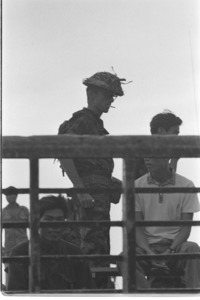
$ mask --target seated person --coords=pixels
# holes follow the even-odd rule
[[[200,211],[199,201],[195,193],[150,193],[138,193],[136,196],[135,211],[136,209],[136,221],[140,220],[151,221],[175,221],[182,220],[189,221],[193,219],[193,213]],[[200,253],[200,247],[194,242],[187,241],[190,235],[191,230],[191,226],[159,226],[137,227],[136,232],[136,241],[137,245],[136,254],[153,254],[196,253]],[[162,158],[147,158],[145,163],[149,172],[135,181],[135,188],[164,187],[186,187],[191,188],[195,186],[190,180],[176,173],[170,168],[168,159]],[[146,272],[152,268],[159,268],[163,273],[167,274],[170,269],[183,271],[184,275],[184,280],[186,288],[200,288],[200,258],[178,258],[173,256],[162,261],[160,259],[150,260],[139,260],[138,263],[145,277]],[[147,264],[147,270],[143,267]]]
[[[66,258],[66,261],[53,259],[47,260],[41,260],[41,276],[40,285],[41,289],[46,290],[83,289],[94,288],[94,285],[88,264],[83,260]],[[78,247],[68,242],[61,239],[62,233],[62,228],[45,227],[40,229],[40,255],[80,255],[82,253]],[[40,221],[64,221],[66,218],[67,212],[65,200],[60,196],[46,196],[39,201],[40,209]],[[8,281],[8,291],[25,290],[27,291],[29,287],[29,278],[28,263],[20,261],[18,262],[9,262]],[[28,255],[29,243],[28,240],[13,248],[11,252],[11,256],[15,256]]]

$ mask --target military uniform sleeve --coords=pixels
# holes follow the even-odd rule
[[[87,134],[96,134],[94,123],[92,119],[90,118],[86,118],[82,116],[70,124],[66,124],[65,129],[63,126],[62,133],[65,134],[78,134],[82,135]]]

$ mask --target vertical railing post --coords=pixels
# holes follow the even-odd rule
[[[135,159],[125,158],[123,161],[123,192],[124,190],[123,197],[123,220],[124,224],[123,229],[123,272],[123,289],[125,293],[130,293],[136,291],[136,266],[135,233],[135,210],[134,191],[135,169]]]
[[[38,159],[33,158],[35,159],[30,159],[30,232],[29,255],[30,259],[29,274],[29,289],[30,293],[38,293],[40,290],[40,253],[39,232],[38,232],[40,222],[39,207],[38,191],[39,185],[39,163]]]

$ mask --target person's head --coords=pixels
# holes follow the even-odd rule
[[[121,79],[119,78],[115,75],[108,72],[100,72],[96,73],[92,76],[88,78],[83,80],[83,84],[87,86],[87,89],[88,107],[93,110],[96,114],[100,115],[103,113],[107,113],[111,105],[111,104],[117,96],[121,96],[125,95],[121,87],[121,81],[125,81],[125,79]]]
[[[9,187],[5,189],[4,193],[6,197],[7,202],[10,204],[12,204],[16,202],[18,194],[18,189],[13,186],[9,186]]]
[[[43,197],[39,202],[40,214],[40,221],[65,221],[67,216],[67,207],[65,199],[61,196],[56,196],[51,195]],[[45,227],[40,229],[40,236],[45,239],[51,241],[55,241],[60,239],[63,233],[63,229],[62,228],[54,227],[49,227],[45,228]]]
[[[150,124],[150,128],[151,134],[171,134],[178,135],[179,133],[179,127],[181,126],[182,122],[182,120],[170,111],[165,111],[162,113],[160,113],[154,116],[151,121]]]
[[[169,170],[169,159],[167,158],[144,158],[145,164],[148,170],[152,175],[157,174],[161,172],[161,173],[167,170]]]

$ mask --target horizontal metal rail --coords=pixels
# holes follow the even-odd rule
[[[67,294],[81,294],[79,293],[92,294],[99,293],[106,294],[110,294],[114,293],[121,294],[124,292],[122,289],[78,289],[80,290],[75,289],[73,290],[40,290],[40,294],[43,293],[47,295],[47,296],[53,294],[62,294],[60,293]],[[152,288],[148,288],[140,289],[139,288],[135,291],[138,293],[149,293],[153,294],[154,293],[158,293],[157,297],[159,293],[178,293],[176,294],[181,293],[185,294],[192,293],[198,293],[200,290],[200,288]],[[12,295],[13,294],[18,294],[29,295],[31,294],[27,291],[20,290],[22,291],[6,291],[3,293]],[[38,294],[33,294],[36,295]]]
[[[80,135],[50,135],[48,136],[33,136],[29,137],[11,136],[2,136],[2,158],[9,158],[71,158],[75,157],[88,158],[86,157],[95,158],[107,157],[120,158],[126,157],[130,158],[145,157],[200,157],[200,136],[185,136],[163,135],[159,135],[117,136],[102,136]]]
[[[110,227],[122,227],[127,223],[124,221],[108,221],[98,220],[96,221],[53,221],[55,222],[49,221],[44,221],[40,223],[40,227],[42,228],[46,228],[50,226],[55,228],[59,227],[61,228],[66,227],[69,225],[82,226],[80,227],[87,226],[102,225],[106,225]],[[200,226],[200,221],[191,221],[187,220],[181,221],[183,220],[177,221],[144,221],[140,220],[142,221],[137,221],[136,220],[135,225],[140,227],[145,226],[196,226]],[[2,222],[2,228],[29,228],[30,226],[29,222]]]
[[[69,290],[71,289],[59,290],[43,290],[41,289],[39,294],[46,294],[47,296],[52,294],[83,294],[81,293],[88,294],[93,294],[100,293],[104,294],[113,293],[121,293],[124,291],[121,289],[77,289]],[[29,295],[31,294],[27,291],[20,290],[22,291],[6,291],[3,293],[8,294],[25,294]],[[33,294],[36,295],[37,295],[37,293]],[[72,295],[74,296],[76,295]]]
[[[110,263],[123,260],[123,256],[121,255],[98,255],[94,254],[88,255],[83,254],[81,255],[42,255],[39,257],[43,260],[55,259],[56,260],[64,260],[67,258],[79,260],[83,259],[90,260],[105,260],[110,262]],[[149,260],[157,258],[163,259],[167,258],[176,257],[178,258],[176,259],[189,258],[193,259],[200,258],[200,253],[196,252],[198,253],[187,253],[181,254],[183,253],[165,254],[136,254],[136,258],[139,260],[146,258],[145,259]],[[27,261],[28,263],[29,259],[29,255],[24,255],[22,256],[6,256],[2,257],[3,262]]]
[[[139,289],[138,287],[137,292],[140,293],[149,293],[154,294],[152,293],[157,293],[156,297],[159,293],[166,294],[171,293],[169,294],[174,293],[178,294],[180,293],[185,294],[196,293],[200,292],[200,288],[149,288]]]
[[[155,258],[159,258],[161,259],[175,257],[178,259],[185,258],[189,258],[193,259],[200,258],[200,253],[198,252],[196,253],[183,253],[185,254],[181,253],[167,254],[137,254],[136,256],[138,260],[146,258],[144,259],[146,259],[150,260]]]
[[[140,226],[200,226],[200,221],[194,221],[184,220],[181,220],[177,221],[136,221],[136,226],[142,227]]]
[[[122,193],[125,191],[121,188],[39,188],[39,192],[40,194],[53,193],[64,193],[68,194],[68,196],[72,195],[76,193],[95,192],[101,192],[108,191],[111,193],[117,191]],[[150,188],[135,188],[135,193],[186,193],[200,193],[200,187],[186,187],[188,188],[180,187],[170,187],[172,188],[166,187],[156,187],[152,188],[148,187]],[[30,193],[30,189],[26,188],[22,189],[18,189],[18,193],[21,194],[28,194]],[[4,194],[6,189],[2,189],[2,193]]]
[[[59,260],[66,260],[66,258],[82,260],[82,259],[91,260],[96,260],[109,261],[110,263],[123,260],[123,256],[121,255],[102,255],[92,254],[90,255],[83,254],[79,255],[42,255],[39,257],[43,260],[46,260],[54,258],[54,259]],[[8,262],[23,261],[30,261],[29,256],[27,255],[19,256],[6,256],[2,257],[2,261],[4,262]]]
[[[108,221],[98,220],[96,221],[54,221],[55,222],[49,221],[44,221],[40,223],[40,227],[45,228],[49,227],[49,226],[57,228],[57,227],[64,228],[62,227],[67,227],[68,225],[85,226],[104,225],[116,227],[122,227],[123,225],[123,221]],[[29,222],[6,222],[2,222],[2,228],[29,228],[30,226]]]

